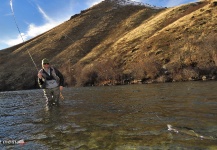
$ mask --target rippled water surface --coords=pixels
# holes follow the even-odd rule
[[[93,87],[71,88],[65,88],[63,92],[65,100],[61,102],[61,106],[47,110],[45,104],[45,99],[41,90],[18,91],[0,93],[0,141],[17,140],[24,140],[26,144],[4,144],[0,143],[0,149],[31,149],[44,150],[48,149],[95,150],[119,150],[168,149],[213,150],[217,149],[217,87],[217,82],[187,82],[185,83],[174,83],[142,85],[111,86],[107,87]],[[171,124],[180,132],[176,133],[168,130],[167,124]],[[205,137],[213,137],[207,139],[196,136],[201,135]]]

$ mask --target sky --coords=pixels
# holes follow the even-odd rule
[[[0,3],[0,50],[10,47],[28,40],[55,27],[64,22],[68,20],[75,14],[79,14],[81,11],[91,7],[92,6],[101,2],[103,0],[1,0]],[[198,0],[133,0],[133,1],[145,3],[155,6],[160,7],[171,7],[187,3],[195,2]]]

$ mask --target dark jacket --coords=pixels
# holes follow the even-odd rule
[[[60,86],[64,86],[64,78],[60,71],[58,69],[51,67],[50,68],[50,75],[43,69],[42,69],[38,72],[42,73],[43,78],[42,79],[38,78],[38,83],[40,87],[41,88],[45,89],[46,87],[46,80],[56,80],[59,85]]]

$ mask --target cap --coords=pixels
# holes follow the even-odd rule
[[[45,57],[42,61],[42,64],[47,63],[49,63],[49,60],[46,58]]]

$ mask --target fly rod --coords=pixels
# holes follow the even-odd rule
[[[18,25],[16,20],[13,8],[12,1],[13,0],[10,0],[10,3],[12,15],[16,26],[20,36],[24,44],[24,42],[25,42],[23,37],[21,33]],[[32,55],[30,53],[28,49],[27,51],[28,53],[37,71],[38,71],[37,65],[36,64],[33,59]]]

